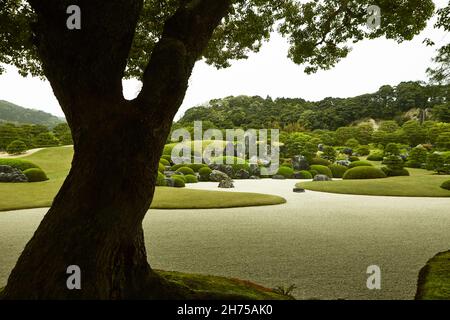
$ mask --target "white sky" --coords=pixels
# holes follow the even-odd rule
[[[306,75],[303,71],[303,67],[294,64],[287,57],[288,43],[275,33],[269,43],[265,44],[259,53],[250,55],[249,59],[234,62],[229,69],[218,70],[202,62],[198,62],[191,77],[186,97],[177,117],[181,116],[186,109],[206,102],[212,99],[235,95],[258,95],[262,96],[302,98],[314,101],[329,97],[349,97],[377,91],[379,87],[386,84],[395,85],[402,81],[426,80],[425,70],[429,66],[437,48],[450,40],[445,31],[433,29],[431,22],[429,27],[412,41],[399,44],[387,39],[365,40],[353,46],[353,51],[332,70],[319,72],[313,75]],[[0,75],[0,100],[6,100],[24,107],[38,109],[60,116],[63,114],[48,82],[29,77],[25,78],[21,77],[14,68],[8,66],[6,74]],[[139,90],[140,84],[137,80],[124,81],[124,96],[129,99],[134,97]],[[421,42],[428,37],[437,43],[437,47],[427,47]],[[434,1],[439,6],[446,5],[446,0]]]

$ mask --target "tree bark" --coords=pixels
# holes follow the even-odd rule
[[[152,201],[159,159],[174,116],[182,102],[193,67],[222,17],[226,14],[230,4],[228,0],[201,0],[180,8],[166,24],[162,39],[153,52],[144,76],[142,92],[134,101],[123,99],[121,81],[143,0],[79,1],[82,9],[82,31],[69,31],[64,29],[68,1],[54,0],[29,0],[38,16],[35,39],[45,72],[60,103],[72,131],[74,143],[74,156],[70,172],[47,214],[21,255],[9,278],[4,293],[4,299],[118,299],[182,297],[182,293],[157,276],[147,262],[142,225],[142,221]],[[81,268],[81,290],[69,290],[66,283],[68,277],[67,268],[75,264]]]

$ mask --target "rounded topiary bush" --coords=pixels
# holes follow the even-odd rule
[[[293,177],[294,171],[292,168],[284,166],[282,166],[278,169],[277,174],[278,175],[280,175],[288,179]]]
[[[367,160],[372,161],[383,161],[384,157],[383,153],[381,152],[373,152],[375,153],[371,153],[367,158]]]
[[[163,158],[162,159],[161,157],[159,162],[165,166],[170,166],[170,162],[167,160]]]
[[[315,165],[328,166],[332,163],[326,159],[315,157],[317,158],[313,158],[310,162],[310,165]]]
[[[159,186],[166,186],[166,183],[164,174],[162,174],[162,173],[158,171],[156,182],[156,185]]]
[[[450,190],[450,180],[448,180],[444,182],[441,186],[441,188],[448,190]]]
[[[208,167],[208,165],[204,164],[199,164],[193,163],[195,164],[190,164],[186,166],[190,168],[195,172],[200,172],[198,171],[202,168]]]
[[[163,159],[164,159],[169,162],[169,166],[172,162],[171,157],[171,155],[168,155],[164,154],[160,157]]]
[[[299,179],[311,179],[313,178],[312,174],[308,171],[304,170],[297,172],[297,177],[298,175]]]
[[[26,151],[27,150],[27,146],[23,141],[19,140],[16,140],[12,142],[7,146],[6,150],[8,154],[20,154]]]
[[[312,165],[311,167],[310,165],[310,170],[313,170],[317,172],[317,174],[322,174],[327,176],[331,178],[333,177],[333,175],[331,169],[329,167],[321,165]]]
[[[174,187],[181,188],[185,187],[185,182],[181,176],[172,176],[173,181],[174,183]]]
[[[364,145],[359,147],[358,147],[356,151],[360,156],[366,156],[370,154],[370,150],[369,146]]]
[[[350,170],[352,168],[365,166],[370,167],[374,166],[369,162],[365,161],[355,161],[353,162],[349,165]]]
[[[408,170],[403,168],[399,169],[394,169],[386,167],[382,167],[381,169],[388,177],[401,176],[409,176],[410,174]]]
[[[175,174],[170,177],[172,178],[178,178],[182,179],[185,183],[186,181],[185,175],[179,174]]]
[[[319,174],[319,172],[315,170],[311,170],[310,168],[309,173],[311,174],[312,178]]]
[[[23,174],[27,177],[29,182],[39,182],[48,180],[48,178],[43,170],[38,168],[31,168],[24,171],[23,170]]]
[[[164,172],[165,170],[165,166],[160,162],[158,165],[158,171],[160,172]]]
[[[348,160],[351,162],[356,162],[361,160],[356,156],[349,156]]]
[[[204,167],[199,170],[200,180],[203,181],[209,181],[210,173],[211,175],[212,171],[209,167]]]
[[[373,179],[386,178],[386,174],[380,169],[370,166],[359,166],[361,167],[357,167],[350,169],[344,174],[343,179],[349,180],[354,179]]]
[[[342,178],[345,173],[348,169],[346,166],[341,165],[337,164],[334,164],[329,166],[330,169],[334,178]]]
[[[184,176],[185,178],[186,183],[198,183],[198,180],[196,176],[194,175],[186,175]]]
[[[10,166],[19,170],[24,171],[31,168],[36,168],[40,169],[40,167],[33,163],[29,161],[20,159],[0,159],[0,165],[5,165]]]
[[[195,174],[194,170],[186,166],[182,167],[181,167],[176,170],[176,172],[181,173],[184,175],[195,175]]]

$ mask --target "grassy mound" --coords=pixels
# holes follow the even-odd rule
[[[421,270],[419,274],[417,293],[415,299],[418,300],[450,300],[450,251],[440,253],[428,261],[426,265]]]
[[[44,170],[47,174],[49,180],[41,182],[37,182],[24,184],[18,184],[0,183],[0,192],[1,196],[0,207],[0,211],[45,207],[51,206],[52,201],[62,184],[69,171],[73,154],[73,149],[69,147],[56,147],[41,150],[25,158]],[[281,204],[287,201],[279,196],[259,194],[232,192],[209,191],[175,188],[157,187],[151,208],[160,209],[199,209],[222,208],[255,206]]]
[[[156,270],[157,273],[170,283],[175,285],[179,288],[184,288],[183,291],[188,293],[186,298],[190,299],[213,300],[226,300],[230,299],[237,300],[288,300],[293,298],[279,294],[272,289],[266,288],[248,281],[238,279],[215,276],[182,273],[178,272],[172,272]]]
[[[381,196],[427,197],[450,197],[450,191],[441,188],[440,185],[445,181],[449,179],[449,176],[441,176],[435,175],[424,174],[420,175],[415,175],[404,177],[394,177],[382,179],[358,180],[347,180],[324,182],[301,182],[295,186],[313,191],[346,194]]]

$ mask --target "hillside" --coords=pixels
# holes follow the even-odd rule
[[[211,100],[208,105],[195,107],[188,110],[179,121],[179,125],[186,125],[197,120],[209,121],[211,125],[220,128],[232,128],[241,127],[245,129],[254,128],[280,127],[284,128],[288,126],[310,130],[322,129],[327,130],[335,130],[340,127],[349,126],[362,121],[395,120],[400,124],[408,120],[435,120],[447,122],[450,112],[450,105],[445,101],[450,101],[450,86],[427,86],[417,82],[404,82],[394,87],[387,85],[382,87],[376,92],[348,98],[326,98],[320,101],[312,102],[299,98],[279,98],[274,100],[269,98],[242,96]]]
[[[44,125],[50,127],[52,127],[60,123],[65,122],[65,120],[53,115],[42,111],[31,109],[24,108],[22,107],[6,101],[0,100],[0,122],[10,122],[22,124],[33,124]]]

